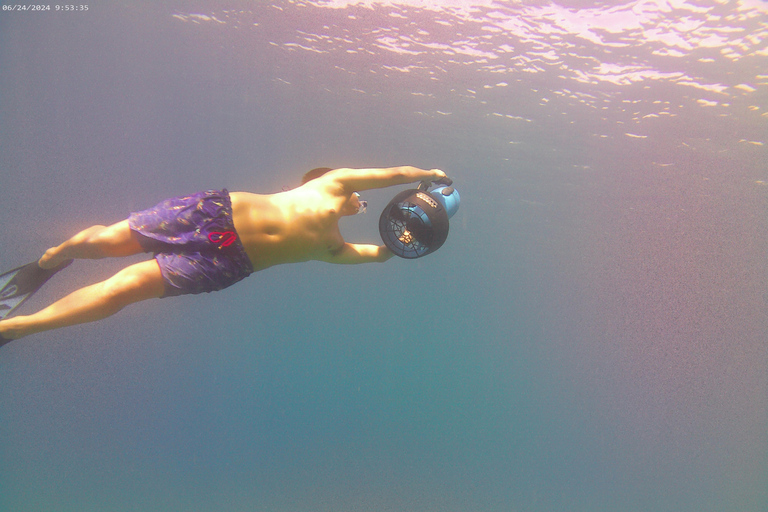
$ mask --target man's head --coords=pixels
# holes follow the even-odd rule
[[[303,176],[301,181],[301,185],[303,185],[314,179],[318,178],[331,171],[333,169],[325,167],[316,168],[309,171]]]

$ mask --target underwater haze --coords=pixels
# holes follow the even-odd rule
[[[313,167],[380,167],[404,165],[444,169],[463,197],[444,247],[420,260],[393,259],[382,265],[342,266],[314,262],[270,268],[218,293],[145,301],[100,322],[33,335],[0,348],[0,512],[132,511],[685,512],[765,512],[768,501],[768,2],[756,0],[509,1],[407,0],[93,2],[69,9],[34,10],[3,0],[0,15],[0,262],[5,270],[36,260],[47,249],[92,224],[111,224],[169,197],[215,188],[270,193],[298,185],[301,175]],[[103,279],[147,255],[121,260],[78,261],[57,276],[18,312],[27,315],[77,288]],[[343,220],[341,230],[350,242],[380,243],[377,215],[400,188],[366,192],[369,214]]]

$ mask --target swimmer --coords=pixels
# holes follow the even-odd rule
[[[47,250],[38,261],[5,274],[8,278],[0,291],[0,308],[5,307],[0,324],[0,345],[31,334],[103,319],[116,313],[129,304],[149,299],[216,291],[230,286],[251,274],[276,265],[314,260],[338,264],[356,264],[386,261],[394,255],[386,246],[347,243],[341,235],[338,224],[341,217],[358,214],[366,206],[357,192],[417,182],[432,182],[447,178],[441,169],[425,170],[410,166],[374,169],[320,168],[306,173],[299,188],[269,195],[213,190],[167,200],[150,209],[133,213],[127,219],[110,226],[91,226],[60,245]],[[80,289],[34,314],[5,318],[57,271],[67,266],[74,259],[96,259],[127,256],[152,252],[154,258],[131,265],[106,280]]]

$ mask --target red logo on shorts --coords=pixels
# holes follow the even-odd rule
[[[220,249],[227,247],[234,243],[237,239],[236,233],[232,231],[228,231],[224,232],[212,232],[208,234],[209,241],[215,244],[219,244]]]

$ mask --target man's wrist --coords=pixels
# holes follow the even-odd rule
[[[378,253],[379,259],[378,257],[379,262],[384,262],[388,260],[394,256],[394,254],[387,246],[383,245],[379,247],[379,255]]]

